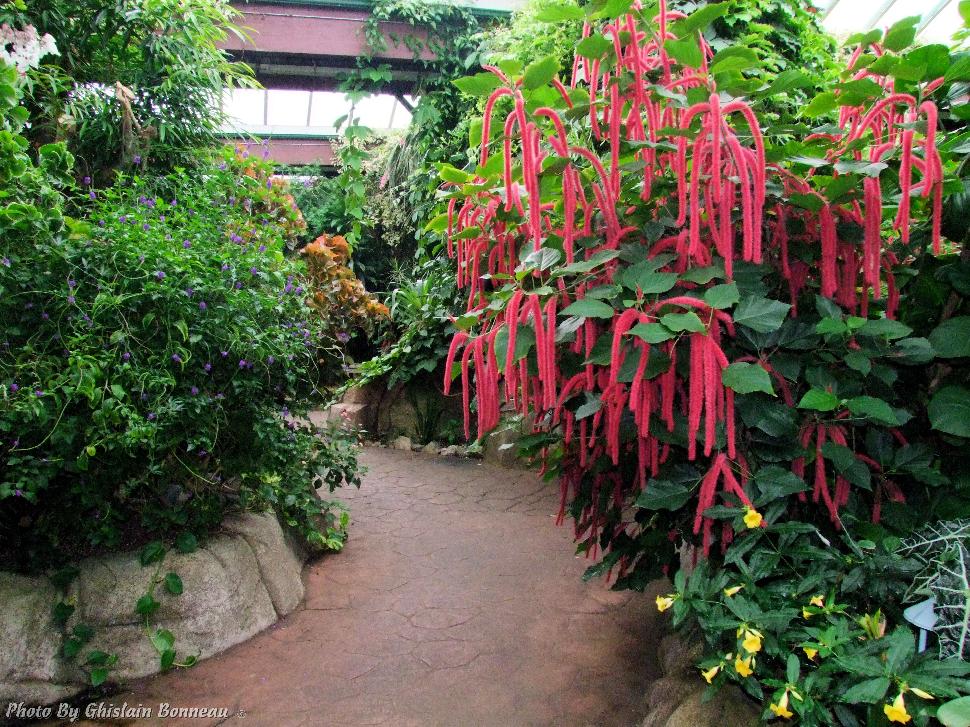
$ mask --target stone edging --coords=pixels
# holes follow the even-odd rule
[[[191,554],[167,552],[160,573],[177,572],[185,586],[181,596],[157,595],[162,605],[152,618],[153,628],[169,629],[175,637],[178,656],[197,655],[200,659],[215,655],[257,634],[297,608],[305,596],[301,570],[310,553],[282,528],[273,513],[244,513],[225,520],[220,532]],[[76,663],[59,657],[64,636],[52,619],[52,609],[59,596],[47,577],[27,577],[0,571],[0,703],[11,701],[42,705],[75,696],[87,688],[87,675]],[[136,553],[121,553],[85,559],[78,566],[80,573],[70,587],[67,600],[76,608],[67,625],[67,632],[80,622],[94,628],[95,634],[81,655],[95,648],[119,657],[110,678],[127,681],[159,672],[159,655],[151,644],[134,606],[155,573],[155,566],[141,567]]]

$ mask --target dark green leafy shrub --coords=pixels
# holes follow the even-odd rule
[[[89,199],[88,222],[71,222],[67,232],[51,214],[40,231],[12,217],[11,204],[4,209],[4,264],[0,269],[0,318],[5,324],[0,358],[0,526],[3,562],[21,568],[94,550],[127,546],[154,534],[212,530],[228,510],[248,505],[270,505],[309,536],[339,548],[342,523],[336,514],[325,528],[313,516],[328,511],[312,492],[315,485],[357,483],[354,452],[336,431],[323,441],[297,418],[312,396],[319,320],[306,305],[302,266],[284,256],[285,235],[296,236],[302,221],[291,197],[261,162],[228,152],[200,171],[177,171],[161,179],[121,176],[112,188],[84,190]],[[6,189],[24,196],[50,197],[42,169],[31,168]],[[41,168],[71,161],[68,154],[51,149],[41,157]]]

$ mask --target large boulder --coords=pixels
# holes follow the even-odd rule
[[[62,641],[60,630],[54,623],[52,612],[59,595],[46,577],[26,577],[0,571],[0,667],[0,703],[13,702],[26,702],[30,704],[44,704],[64,698],[74,693],[75,689],[63,683],[69,680],[69,667],[58,656]]]
[[[160,605],[150,618],[150,630],[165,629],[173,634],[178,661],[190,655],[205,659],[255,635],[295,609],[303,599],[302,566],[308,552],[283,530],[274,515],[246,513],[227,520],[221,533],[190,554],[169,551],[161,562],[142,567],[137,553],[122,553],[85,559],[78,564],[79,573],[66,594],[59,594],[46,578],[0,573],[0,700],[44,704],[70,697],[84,690],[88,676],[78,664],[89,651],[98,650],[119,656],[110,678],[123,680],[152,675],[160,670],[160,656],[146,634],[144,617],[135,610],[139,599],[150,591]],[[65,634],[81,624],[94,630],[79,659],[67,660],[60,656]],[[52,609],[62,599],[76,607],[63,630],[54,623]],[[170,594],[161,582],[169,572],[179,575],[184,589],[180,595]]]
[[[724,727],[728,724],[732,727],[747,727],[759,724],[759,713],[752,704],[736,686],[723,687],[710,701],[704,702],[705,688],[698,688],[685,699],[670,716],[666,723],[666,727]]]

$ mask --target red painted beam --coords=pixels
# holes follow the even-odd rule
[[[237,146],[245,148],[250,154],[263,156],[273,162],[280,164],[287,164],[298,165],[311,164],[331,167],[335,166],[335,156],[332,141],[328,139],[298,138],[268,138],[262,141],[257,140],[241,141],[236,142]]]
[[[312,57],[323,65],[336,59],[354,59],[370,52],[364,35],[364,23],[370,15],[369,11],[359,9],[308,5],[238,2],[232,6],[244,15],[237,24],[243,27],[251,37],[248,41],[243,41],[231,34],[222,47],[236,54],[294,55]],[[414,57],[412,50],[402,43],[396,44],[390,36],[395,35],[400,38],[410,35],[422,39],[426,38],[426,32],[401,22],[382,22],[380,26],[387,44],[387,49],[376,57],[382,60],[413,61]],[[420,56],[423,60],[433,59],[434,55],[425,49]]]

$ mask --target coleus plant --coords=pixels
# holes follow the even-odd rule
[[[482,437],[499,425],[504,410],[518,412],[535,430],[522,447],[561,488],[560,521],[570,512],[581,551],[600,559],[587,573],[613,575],[616,587],[639,587],[679,563],[682,542],[712,560],[726,559],[752,582],[747,594],[734,592],[717,623],[743,634],[746,623],[774,623],[767,638],[785,657],[792,615],[769,615],[752,592],[804,530],[827,546],[847,538],[902,533],[935,518],[966,516],[970,327],[964,300],[970,264],[957,253],[967,230],[949,224],[944,240],[944,197],[964,188],[952,175],[966,142],[961,119],[968,62],[940,45],[912,48],[918,17],[855,39],[845,72],[826,91],[802,103],[806,123],[777,125],[773,109],[819,81],[796,69],[768,75],[753,49],[732,45],[714,52],[706,30],[732,3],[704,4],[688,15],[665,3],[617,1],[551,8],[545,15],[587,18],[571,72],[563,79],[554,57],[530,63],[501,62],[457,83],[465,92],[485,99],[483,122],[472,129],[478,164],[440,169],[449,210],[428,225],[445,233],[469,302],[449,351],[444,387],[461,378],[467,434]],[[795,575],[774,573],[775,587],[808,601],[807,589],[858,578],[821,573]],[[669,602],[684,614],[688,596]]]

